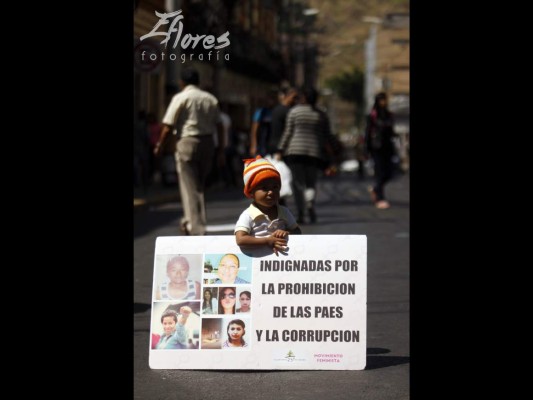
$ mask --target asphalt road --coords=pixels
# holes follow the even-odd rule
[[[177,228],[181,211],[180,203],[174,202],[148,207],[134,214],[134,399],[201,399],[234,400],[238,398],[253,399],[294,399],[319,400],[326,399],[398,400],[409,399],[409,367],[410,363],[409,330],[409,174],[398,175],[387,187],[387,196],[393,207],[387,210],[377,210],[371,203],[366,188],[370,180],[361,182],[353,175],[345,175],[321,179],[318,188],[317,212],[318,220],[317,224],[301,226],[304,234],[366,234],[368,241],[367,365],[364,371],[279,371],[179,370],[150,370],[148,362],[154,246],[156,237],[181,235]],[[209,222],[209,233],[216,235],[232,234],[228,229],[249,202],[237,188],[223,188],[218,190],[210,190],[207,196],[207,210]],[[294,210],[294,203],[289,200],[289,207]]]

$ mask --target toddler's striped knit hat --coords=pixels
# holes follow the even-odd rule
[[[255,159],[247,159],[243,160],[245,164],[243,173],[244,187],[244,194],[251,199],[253,188],[262,181],[269,178],[274,178],[278,180],[281,186],[281,179],[278,170],[267,160],[258,155]]]

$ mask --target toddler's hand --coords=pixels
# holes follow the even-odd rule
[[[278,238],[283,239],[287,239],[289,234],[289,232],[288,231],[277,229],[273,234],[272,232],[272,236]]]
[[[275,236],[271,236],[269,237],[268,238],[268,243],[269,247],[271,247],[276,255],[278,255],[278,250],[284,251],[286,248],[287,244],[287,240],[279,238],[273,237]]]

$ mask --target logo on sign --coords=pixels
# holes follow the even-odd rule
[[[288,362],[292,362],[296,358],[294,354],[290,349],[286,356],[285,358],[286,358]]]
[[[303,362],[307,361],[307,358],[300,356],[302,355],[297,355],[294,351],[289,349],[288,351],[279,350],[275,351],[275,355],[274,353],[272,360],[275,362],[284,363],[296,363]]]
[[[154,11],[159,20],[150,32],[140,37],[141,41],[153,37],[160,36],[164,37],[159,44],[164,44],[166,49],[173,34],[175,38],[172,45],[174,49],[179,45],[181,49],[193,49],[200,48],[199,43],[204,50],[209,50],[208,54],[200,53],[180,54],[179,59],[184,63],[187,59],[200,61],[207,60],[220,60],[220,50],[230,45],[229,34],[228,30],[217,38],[212,35],[193,35],[188,33],[182,36],[183,30],[183,23],[180,21],[184,19],[181,9],[170,13],[161,13]],[[163,51],[159,52],[142,51],[141,56],[141,61],[149,60],[154,61],[159,60],[164,61],[166,55]],[[179,57],[174,53],[169,53],[168,60],[175,61]],[[229,52],[222,55],[225,61],[229,61]],[[158,30],[168,25],[168,29]]]

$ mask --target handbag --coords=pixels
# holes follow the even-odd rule
[[[278,171],[280,173],[281,181],[280,197],[290,196],[293,194],[291,185],[292,181],[292,175],[291,171],[285,162],[281,160],[277,160],[270,155],[266,155],[264,158],[268,160]]]

